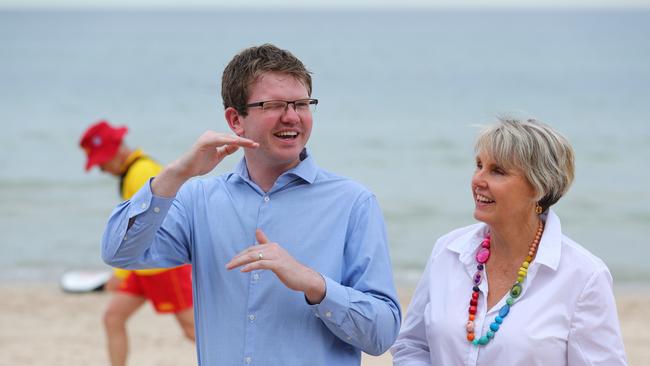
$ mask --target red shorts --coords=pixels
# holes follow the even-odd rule
[[[120,284],[119,291],[126,293],[144,297],[150,300],[158,313],[176,313],[192,307],[191,265],[185,265],[179,267],[173,268],[157,274],[149,275],[140,275],[132,271]]]

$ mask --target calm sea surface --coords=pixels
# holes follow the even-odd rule
[[[436,238],[452,229],[473,223],[469,182],[473,167],[473,143],[477,124],[489,123],[499,114],[536,117],[553,125],[571,140],[577,155],[577,178],[572,188],[556,207],[565,233],[605,260],[618,282],[650,281],[650,188],[650,12],[632,11],[567,12],[479,11],[224,11],[205,12],[0,12],[0,280],[54,280],[66,269],[102,268],[98,243],[106,219],[118,199],[116,181],[97,172],[83,173],[84,157],[76,142],[87,125],[102,117],[131,127],[127,143],[142,147],[165,164],[186,150],[204,129],[226,130],[220,99],[220,74],[231,57],[243,47],[269,42],[291,50],[314,72],[314,97],[320,98],[310,148],[321,167],[359,180],[376,193],[385,213],[396,276],[401,283],[417,281]],[[221,174],[236,164],[234,157],[214,171]]]

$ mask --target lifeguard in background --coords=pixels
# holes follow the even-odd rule
[[[128,352],[128,337],[126,329],[126,321],[149,299],[158,313],[173,313],[187,338],[194,341],[194,322],[192,304],[191,265],[172,268],[136,270],[127,270],[115,268],[113,276],[105,288],[114,292],[104,315],[104,325],[107,333],[109,357],[113,366],[125,365]],[[96,165],[105,173],[111,174],[119,178],[119,191],[123,200],[127,200],[151,178],[161,172],[162,166],[148,156],[140,149],[131,150],[122,140],[129,129],[125,127],[115,127],[104,121],[99,121],[88,128],[84,133],[79,143],[87,154],[86,172]]]

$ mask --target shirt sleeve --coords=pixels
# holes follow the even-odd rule
[[[130,199],[117,206],[111,214],[102,238],[102,259],[110,266],[129,269],[164,268],[176,267],[190,262],[189,233],[191,229],[181,202],[178,198],[165,198],[152,195],[149,181]]]
[[[390,350],[393,357],[393,365],[426,366],[430,365],[430,351],[426,333],[425,312],[430,302],[429,298],[430,290],[430,283],[432,256],[429,260],[426,266],[422,276],[415,290],[407,311],[402,328],[395,343]]]
[[[627,363],[617,315],[616,305],[612,290],[612,278],[607,268],[602,268],[591,277],[580,295],[572,321],[568,341],[568,365],[609,365],[626,365]]]
[[[320,304],[313,305],[314,311],[324,323],[337,337],[371,355],[379,355],[385,352],[393,343],[398,333],[401,321],[401,311],[393,281],[392,271],[383,218],[375,198],[372,196],[359,204],[353,211],[344,254],[344,274],[340,283],[324,275],[326,286],[326,295]]]

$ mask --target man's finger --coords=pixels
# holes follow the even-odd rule
[[[228,138],[227,144],[232,145],[237,145],[242,147],[255,148],[259,146],[259,143],[256,142],[247,138],[245,138],[237,136],[227,136],[227,140]]]
[[[217,155],[220,156],[224,156],[224,157],[231,154],[235,152],[240,148],[238,147],[240,146],[228,144],[230,145],[226,145],[219,147],[217,147]]]
[[[257,252],[253,252],[249,250],[247,250],[232,258],[226,265],[226,269],[230,270],[231,269],[244,265],[257,261],[259,258]]]
[[[269,243],[269,239],[266,236],[264,232],[260,229],[256,229],[256,238],[258,243],[261,244],[265,244]]]

